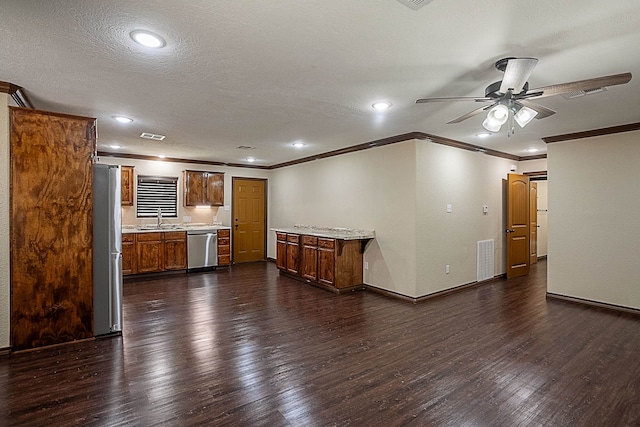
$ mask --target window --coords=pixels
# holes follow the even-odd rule
[[[159,208],[163,217],[177,218],[177,187],[178,177],[138,176],[137,183],[137,217],[141,218],[148,217],[157,217]]]

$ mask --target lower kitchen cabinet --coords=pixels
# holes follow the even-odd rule
[[[278,232],[276,236],[276,264],[282,273],[337,291],[360,287],[363,283],[363,251],[365,240],[345,240]]]
[[[153,232],[151,233],[138,233],[136,236],[136,247],[137,269],[136,273],[146,273],[163,271],[164,259],[163,243],[162,232]]]
[[[217,234],[218,240],[218,247],[217,245],[218,253],[218,266],[228,266],[231,264],[230,247],[230,229],[219,229]]]
[[[303,278],[313,281],[318,280],[318,238],[313,236],[302,236],[302,263],[301,274]]]
[[[164,270],[183,270],[187,268],[187,241],[186,232],[182,231],[177,231],[173,232],[164,232]]]
[[[335,282],[335,240],[333,239],[320,238],[318,241],[318,282],[331,286],[334,286]]]
[[[129,233],[122,235],[122,271],[123,275],[135,274],[137,270],[136,265],[135,234]]]
[[[128,233],[122,235],[122,265],[123,275],[179,270],[185,270],[187,267],[187,245],[186,232],[182,231],[170,232]]]
[[[286,237],[286,233],[276,233],[276,252],[277,250],[276,259],[276,265],[278,269],[282,270],[286,270],[286,250],[287,246]]]
[[[299,271],[299,264],[300,262],[299,257],[300,253],[299,248],[299,242],[300,236],[296,234],[287,234],[286,259],[286,272],[297,275]]]

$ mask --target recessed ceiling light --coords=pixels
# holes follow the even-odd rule
[[[292,143],[292,147],[293,146],[297,148],[301,148],[305,146],[305,145],[307,145],[302,142],[299,141]]]
[[[150,32],[141,30],[137,30],[130,33],[131,38],[136,42],[146,47],[155,48],[163,48],[166,44],[165,40],[160,36]]]
[[[162,159],[166,158],[166,155],[160,154],[162,155],[158,155],[157,157]]]
[[[527,152],[532,153],[538,152],[540,150],[536,148],[529,148],[527,151]]]
[[[382,102],[377,102],[373,104],[372,105],[373,108],[378,111],[384,111],[390,108],[393,105],[389,102],[385,101],[380,101]]]
[[[114,145],[109,145],[109,147],[115,149],[119,149],[123,147],[121,145],[113,144]]]
[[[253,157],[250,157],[246,158],[246,162],[247,161],[251,163],[255,162],[257,160]]]
[[[117,121],[121,123],[130,123],[134,120],[130,118],[129,117],[121,116],[114,116],[113,118]]]
[[[476,135],[479,138],[486,138],[490,136],[492,134],[484,132],[482,133],[480,133]]]

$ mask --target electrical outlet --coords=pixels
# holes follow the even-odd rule
[[[364,262],[364,269],[366,270],[370,269],[369,268],[368,262]]]
[[[448,274],[450,273],[450,266],[448,263],[445,267],[445,273]]]
[[[191,216],[183,216],[183,222],[187,223],[190,222],[191,222]]]

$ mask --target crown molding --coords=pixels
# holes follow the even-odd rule
[[[10,95],[19,107],[34,109],[33,105],[27,96],[22,87],[13,84],[8,82],[0,81],[0,93],[6,93]]]
[[[571,140],[588,138],[592,137],[608,135],[638,130],[640,130],[640,122],[603,128],[580,132],[552,136],[541,138],[546,144],[560,142]]]

